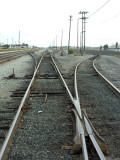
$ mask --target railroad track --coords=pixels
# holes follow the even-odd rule
[[[29,147],[33,144],[33,149],[40,150],[37,158],[33,157],[31,158],[36,159],[41,155],[41,160],[43,156],[47,156],[45,153],[43,153],[47,144],[44,145],[44,143],[50,143],[50,147],[48,144],[47,153],[49,158],[53,159],[53,150],[57,149],[60,153],[62,148],[70,148],[72,154],[79,152],[82,158],[86,160],[89,159],[105,159],[103,152],[106,152],[105,143],[103,139],[99,136],[90,122],[87,115],[84,107],[81,108],[77,89],[77,83],[76,76],[79,64],[76,67],[74,77],[74,98],[71,93],[58,68],[53,58],[51,59],[49,54],[45,54],[41,59],[38,65],[35,70],[33,77],[28,87],[26,93],[24,90],[18,91],[15,94],[16,97],[21,97],[24,95],[16,115],[11,126],[1,149],[0,155],[1,159],[6,159],[6,153],[9,149],[9,142],[13,137],[14,127],[19,124],[19,120],[21,115],[21,111],[28,110],[24,116],[25,116],[23,121],[25,126],[18,128],[17,137],[19,139],[14,142],[20,145],[12,147],[14,152],[11,151],[9,155],[10,158],[18,155],[18,158],[24,154],[23,159],[28,159],[33,156]],[[60,131],[55,129],[59,127],[60,130],[64,127],[63,132],[67,129],[71,131],[69,118],[70,118],[69,113],[72,108],[72,114],[71,116],[73,120],[74,126],[74,142],[71,148],[71,141],[60,135]],[[52,130],[45,122],[42,126],[41,124],[43,120],[48,123],[56,119],[54,123],[55,127],[52,124]],[[67,153],[67,155],[57,155],[63,158],[70,159],[74,158]],[[33,129],[33,133],[39,132],[37,136],[37,141],[34,135],[30,135]],[[48,137],[47,141],[45,141],[43,134],[48,135],[49,133],[51,138]],[[42,117],[38,114],[43,114],[45,111],[48,117]],[[54,130],[58,131],[53,134],[55,139],[52,139],[51,134]],[[23,139],[20,138],[19,131],[23,138]],[[61,80],[64,86],[60,84]],[[29,108],[23,107],[27,105]],[[35,120],[36,115],[38,120]],[[27,136],[25,131],[27,131],[28,136]],[[25,134],[27,139],[24,139]],[[59,74],[60,79],[57,78]],[[20,147],[20,154],[19,150],[18,146]],[[57,142],[53,143],[53,141],[54,140]],[[66,96],[66,92],[69,99]],[[71,135],[71,133],[65,135]],[[52,147],[52,152],[50,151]],[[71,100],[71,103],[68,101]],[[29,99],[27,99],[29,95]],[[43,142],[41,145],[41,141]],[[68,141],[70,141],[68,145]],[[65,142],[66,146],[63,142]],[[45,129],[44,124],[46,127]],[[52,69],[55,68],[55,70]]]
[[[29,50],[23,51],[25,50],[19,50],[21,51],[18,51],[14,52],[16,51],[2,52],[0,54],[0,63],[4,63],[8,61],[12,60],[25,55],[36,51],[34,50]]]
[[[112,76],[108,76],[103,72],[102,74],[101,70],[101,68],[99,72],[99,67],[96,65],[99,60],[101,57],[102,56],[98,56],[96,60],[94,61],[93,65],[96,71],[100,76],[107,84],[119,97],[120,93],[120,78],[117,74],[117,78],[116,75],[112,74],[110,75]]]
[[[120,141],[118,137],[120,137],[119,121],[120,119],[119,114],[118,116],[120,101],[119,97],[120,95],[119,90],[107,79],[99,72],[99,68],[97,67],[96,69],[96,65],[98,57],[95,56],[83,62],[79,67],[79,71],[77,76],[78,78],[78,88],[80,96],[81,106],[83,110],[85,109],[87,113],[90,120],[95,128],[98,132],[100,136],[104,138],[107,150],[103,150],[106,154],[108,149],[108,157],[110,157],[113,159],[117,158],[120,156],[119,152],[120,150],[119,143]]]

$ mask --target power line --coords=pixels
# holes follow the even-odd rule
[[[94,23],[94,25],[98,25],[103,24],[107,22],[109,22],[116,18],[120,16],[120,13],[117,14],[109,18],[99,22],[100,23]]]
[[[105,3],[98,9],[92,14],[87,18],[89,18],[95,14],[105,6],[110,0],[106,0],[108,1]]]
[[[100,22],[101,23],[97,23],[100,24],[105,23],[110,21],[118,17],[119,15],[120,17],[120,13],[118,14],[117,14],[108,19],[105,20]]]

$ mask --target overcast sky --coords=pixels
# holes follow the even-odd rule
[[[87,17],[88,17],[86,25],[86,46],[98,46],[106,44],[111,45],[116,43],[116,42],[120,43],[120,0],[111,0],[100,10],[92,16],[91,15],[96,11],[104,4],[108,1],[106,0],[0,0],[0,43],[12,43],[12,37],[14,43],[18,43],[18,36],[20,31],[21,38],[20,39],[21,43],[27,43],[31,45],[44,46],[48,46],[54,43],[55,39],[57,35],[57,45],[61,46],[60,45],[62,30],[63,28],[63,45],[68,45],[69,21],[69,16],[71,15],[73,16],[71,26],[71,40],[70,44],[77,46],[77,19],[81,17],[81,15],[77,13],[81,11],[88,11]],[[79,32],[81,32],[81,20],[79,20]]]

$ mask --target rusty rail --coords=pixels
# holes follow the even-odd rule
[[[56,68],[56,70],[57,70],[64,85],[71,100],[71,101],[73,104],[76,110],[77,111],[73,110],[74,114],[75,112],[76,122],[76,127],[77,125],[76,132],[77,132],[74,139],[75,144],[73,148],[73,150],[78,148],[79,146],[80,148],[80,143],[82,140],[82,146],[83,156],[85,160],[88,160],[88,156],[87,149],[85,141],[85,135],[82,123],[80,119],[82,119],[82,117],[80,105],[78,94],[77,89],[76,74],[77,67],[76,66],[75,73],[75,78],[74,85],[75,93],[76,97],[74,99],[66,83],[59,70],[51,54],[52,60]]]
[[[20,120],[20,118],[22,114],[22,109],[24,105],[26,100],[28,97],[32,86],[35,80],[35,77],[41,62],[45,54],[44,54],[40,60],[38,65],[34,72],[32,79],[24,95],[24,97],[23,97],[18,109],[13,121],[6,136],[3,144],[0,151],[0,160],[5,160],[7,157],[7,153],[9,150],[12,139],[15,131]]]
[[[14,59],[25,55],[29,53],[21,53],[18,55],[8,55],[10,56],[0,58],[0,63],[5,63],[3,62],[9,61]],[[1,62],[1,60],[2,60],[2,61]]]
[[[2,55],[5,57],[0,57],[0,62],[1,63],[3,63],[17,58],[31,53],[33,51],[31,50],[19,50],[15,51],[3,52],[0,53],[0,56]],[[26,52],[24,54],[24,51],[28,51]],[[16,52],[16,54],[13,54],[11,53],[15,53]],[[3,55],[8,55],[6,56]],[[20,53],[19,54],[19,52],[20,52]]]

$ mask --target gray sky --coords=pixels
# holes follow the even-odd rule
[[[54,43],[57,34],[57,43],[60,47],[60,45],[62,30],[63,28],[63,46],[68,44],[69,20],[69,15],[73,16],[71,27],[71,40],[70,44],[77,46],[77,19],[81,17],[81,15],[77,13],[81,11],[86,11],[90,12],[86,15],[89,17],[86,24],[86,46],[98,46],[106,44],[111,45],[116,43],[116,42],[120,43],[120,4],[120,0],[111,0],[100,10],[92,16],[90,16],[104,4],[108,1],[106,0],[0,0],[0,42],[7,43],[12,43],[12,36],[14,42],[18,43],[18,35],[20,29],[21,37],[21,43],[27,43],[31,45],[44,46],[48,46]],[[81,32],[81,20],[79,20],[79,32]]]

